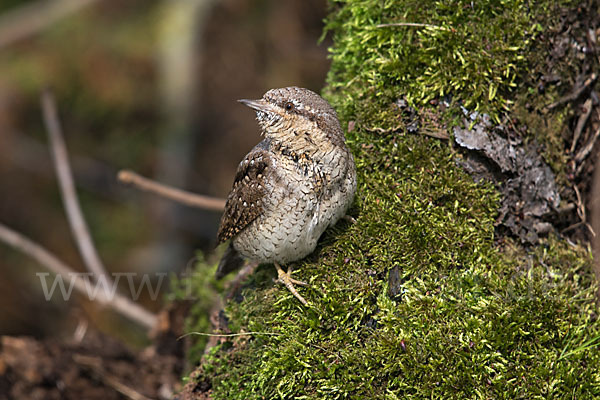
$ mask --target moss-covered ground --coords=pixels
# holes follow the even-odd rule
[[[499,116],[511,110],[512,100],[528,89],[518,85],[531,60],[531,46],[557,7],[550,1],[527,2],[514,0],[429,2],[405,1],[351,1],[334,3],[326,27],[334,35],[333,62],[324,94],[338,110],[343,126],[354,126],[347,136],[357,163],[359,186],[352,212],[358,223],[342,222],[325,233],[315,254],[294,264],[295,277],[310,282],[311,287],[299,289],[312,306],[304,307],[284,288],[273,284],[274,267],[262,266],[245,282],[242,301],[230,301],[225,308],[233,332],[260,332],[233,338],[213,348],[202,362],[203,378],[211,383],[213,399],[341,399],[470,398],[501,399],[597,398],[600,394],[600,329],[594,295],[595,287],[589,250],[552,235],[536,247],[526,249],[508,239],[494,243],[494,224],[499,195],[491,185],[477,184],[453,161],[453,151],[448,142],[406,132],[394,102],[402,96],[425,114],[430,101],[451,94],[451,105],[445,113],[433,108],[428,113],[439,114],[434,125],[421,129],[439,129],[443,120],[448,131],[458,103]],[[388,274],[396,267],[401,283],[393,300],[388,293]],[[406,21],[429,26],[376,26]],[[207,289],[203,277],[194,290],[204,294]],[[190,329],[206,330],[206,323],[192,323]]]

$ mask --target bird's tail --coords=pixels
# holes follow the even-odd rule
[[[241,256],[233,246],[232,242],[230,242],[229,245],[219,263],[215,276],[218,280],[222,278],[229,273],[242,267],[244,260]]]

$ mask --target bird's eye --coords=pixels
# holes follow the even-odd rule
[[[291,102],[287,102],[284,107],[285,107],[285,110],[290,111],[293,109],[294,109],[294,104]]]

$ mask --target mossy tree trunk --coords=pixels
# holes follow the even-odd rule
[[[554,233],[529,248],[512,239],[495,237],[495,223],[500,195],[491,183],[476,183],[457,164],[451,140],[436,140],[462,121],[461,107],[489,114],[496,125],[515,120],[545,120],[561,126],[521,132],[523,141],[540,140],[547,146],[544,155],[561,181],[565,176],[563,142],[551,135],[568,128],[564,109],[558,108],[543,115],[535,104],[549,104],[564,94],[565,87],[550,87],[543,93],[534,86],[534,74],[543,74],[549,41],[561,17],[559,10],[582,8],[597,13],[596,6],[538,1],[430,2],[402,0],[333,2],[326,29],[334,35],[333,62],[324,94],[338,111],[356,161],[360,184],[351,214],[358,220],[354,225],[342,222],[325,233],[316,252],[294,266],[296,277],[311,283],[301,294],[312,304],[304,308],[288,291],[272,283],[274,268],[262,265],[242,288],[243,301],[230,301],[225,308],[231,332],[259,332],[237,337],[213,348],[200,367],[203,382],[209,382],[215,399],[298,398],[591,398],[600,395],[600,324],[596,321],[595,286],[590,254],[585,246],[574,245]],[[416,134],[406,127],[416,120],[420,123]],[[416,113],[403,112],[405,101]],[[573,73],[572,63],[569,67],[556,72]]]

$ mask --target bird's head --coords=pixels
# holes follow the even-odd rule
[[[335,111],[327,101],[312,91],[304,88],[294,87],[285,87],[287,88],[272,89],[265,93],[261,99],[255,100],[238,100],[242,103],[255,110],[262,132],[267,138],[294,148],[300,151],[317,151],[323,147],[340,146],[344,145],[344,135]]]

